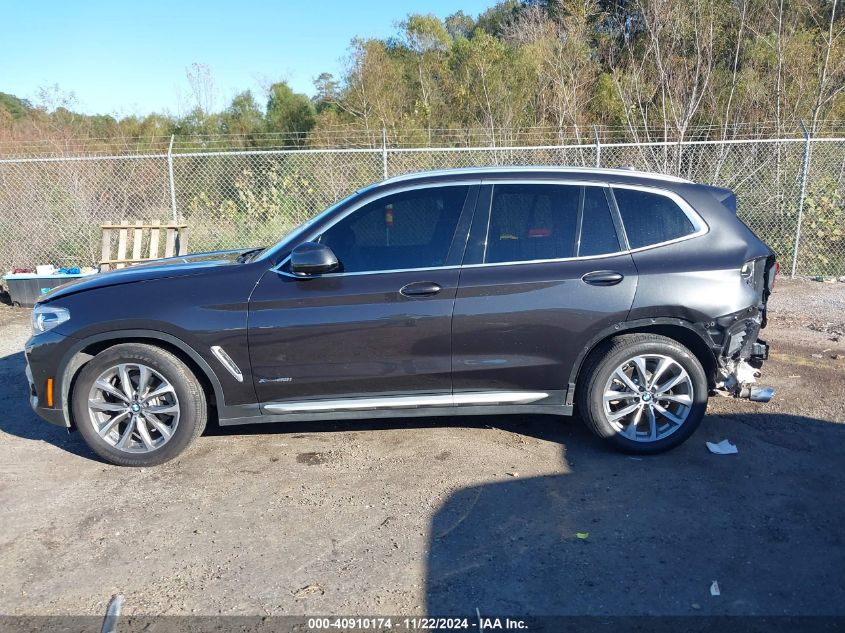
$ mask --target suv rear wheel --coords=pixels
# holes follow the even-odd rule
[[[101,352],[82,369],[73,389],[72,406],[76,426],[91,449],[104,459],[116,465],[149,466],[160,464],[174,458],[201,434],[206,424],[207,410],[206,399],[200,384],[192,372],[179,358],[167,351],[151,345],[131,343],[117,345]]]
[[[705,414],[708,395],[708,383],[700,362],[685,346],[670,338],[652,334],[630,334],[614,338],[592,354],[584,368],[584,379],[577,393],[577,403],[579,414],[591,430],[623,451],[635,453],[656,453],[670,449],[682,443],[694,432]]]

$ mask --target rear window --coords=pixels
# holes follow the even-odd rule
[[[625,188],[612,188],[617,202],[629,243],[631,248],[639,248],[665,242],[686,236],[695,232],[695,228],[690,220],[680,207],[669,197],[655,193]]]

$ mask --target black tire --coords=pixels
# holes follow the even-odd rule
[[[694,354],[682,344],[670,338],[653,334],[637,334],[621,335],[610,340],[591,353],[582,370],[576,394],[577,412],[588,428],[617,449],[627,453],[642,454],[651,454],[663,452],[678,446],[692,435],[705,415],[709,391],[708,382],[701,364]],[[636,441],[620,434],[619,430],[612,425],[605,414],[603,397],[605,388],[614,371],[628,359],[647,354],[655,354],[669,357],[680,365],[688,374],[692,388],[692,404],[684,422],[669,435],[653,441]]]
[[[180,359],[168,351],[152,345],[136,343],[126,343],[106,349],[85,365],[76,380],[73,390],[71,404],[75,425],[91,449],[106,461],[119,466],[151,466],[164,463],[180,455],[204,430],[207,419],[207,406],[205,394],[195,375]],[[171,437],[161,446],[144,453],[130,453],[112,446],[97,433],[92,422],[88,407],[88,396],[94,383],[103,372],[122,363],[141,363],[162,375],[172,386],[178,399],[180,411],[178,423]]]

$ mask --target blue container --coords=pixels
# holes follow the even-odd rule
[[[54,288],[87,275],[77,274],[63,274],[43,275],[19,273],[4,275],[3,280],[11,299],[13,305],[24,307],[32,307],[41,295],[45,294]]]

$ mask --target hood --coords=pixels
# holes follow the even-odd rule
[[[193,254],[151,261],[116,270],[83,277],[57,287],[39,298],[39,303],[48,302],[61,297],[87,290],[128,283],[199,274],[222,266],[239,265],[238,256],[256,249],[252,248],[241,249]]]

